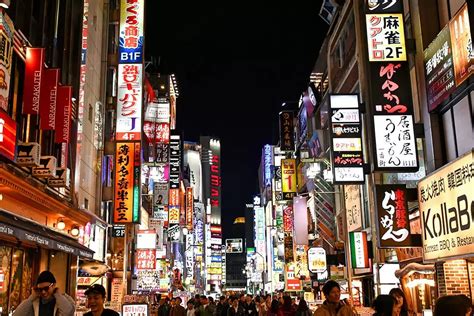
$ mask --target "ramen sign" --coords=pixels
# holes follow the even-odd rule
[[[423,260],[428,261],[433,261],[450,257],[462,257],[474,253],[474,156],[473,150],[420,181],[418,186],[419,208],[421,213],[423,254]]]

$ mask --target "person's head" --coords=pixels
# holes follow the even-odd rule
[[[472,311],[472,304],[470,299],[465,295],[449,295],[438,298],[435,305],[434,316],[450,315],[451,316],[469,316]]]
[[[219,299],[219,300],[221,304],[225,303],[226,299],[226,297],[222,295],[221,295]]]
[[[328,280],[324,285],[322,289],[327,301],[330,303],[338,303],[340,300],[340,284],[333,280]]]
[[[170,304],[173,308],[174,307],[176,303],[176,298],[172,298]]]
[[[239,300],[240,298],[240,300],[242,303],[245,302],[245,294],[241,294]]]
[[[309,309],[307,303],[304,299],[302,299],[299,301],[298,310],[301,311],[305,311]]]
[[[250,304],[252,301],[252,295],[251,294],[247,294],[246,299],[247,304]]]
[[[403,292],[400,288],[392,288],[388,294],[395,298],[396,304],[395,302],[396,307],[400,309],[402,311],[408,311],[408,304],[406,300],[405,296]]]
[[[189,300],[187,303],[187,308],[190,310],[194,308],[194,302],[193,300]]]
[[[280,303],[277,299],[273,299],[271,303],[271,305],[270,309],[272,313],[277,313],[280,305]]]
[[[102,285],[98,284],[91,285],[84,293],[87,298],[87,307],[90,308],[91,312],[95,312],[100,313],[104,308],[104,302],[106,297],[106,293],[105,289]]]
[[[210,304],[214,303],[214,299],[211,295],[210,297],[209,295],[208,300]]]
[[[160,306],[165,304],[166,302],[165,298],[161,297],[163,298],[160,298],[159,303]]]
[[[296,303],[296,299],[294,298],[291,299],[292,305],[295,305]]]
[[[290,310],[292,306],[292,300],[290,296],[285,295],[284,297],[283,295],[283,309],[286,310]]]
[[[200,299],[200,303],[203,305],[207,305],[208,303],[208,299],[205,295],[201,295]]]
[[[392,316],[395,304],[396,303],[395,298],[390,295],[380,295],[374,300],[373,304],[373,308],[376,310],[375,316]]]
[[[236,297],[232,297],[231,300],[231,305],[235,308],[237,308],[239,306],[239,302],[240,300]]]
[[[48,299],[52,297],[54,293],[54,291],[56,287],[56,280],[53,274],[49,271],[45,271],[41,272],[37,279],[35,287],[35,290],[42,299]]]

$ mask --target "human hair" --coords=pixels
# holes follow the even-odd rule
[[[304,299],[301,299],[298,306],[297,311],[305,311],[309,309],[307,303]]]
[[[472,304],[470,299],[465,295],[449,295],[438,298],[435,305],[434,316],[444,316],[448,315],[453,316],[465,316],[468,311],[472,308]]]
[[[276,313],[274,314],[278,313],[279,306],[280,304],[278,300],[277,299],[273,299],[271,303],[271,305],[270,309],[271,313]]]
[[[282,308],[284,310],[291,310],[292,306],[292,301],[290,296],[285,295],[284,297],[283,295],[283,302],[284,300]]]
[[[403,298],[403,303],[401,307],[401,312],[408,312],[408,303],[404,293],[400,288],[392,288],[389,293],[389,295],[396,298],[398,296]]]
[[[340,291],[340,284],[333,280],[328,280],[324,285],[322,289],[323,292],[326,297],[330,296],[329,295],[329,294],[334,287],[337,287]]]
[[[396,302],[394,297],[390,295],[379,295],[377,297],[373,303],[373,308],[374,308],[376,312],[373,316],[391,316],[392,314],[393,308]]]

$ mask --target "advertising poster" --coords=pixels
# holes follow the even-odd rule
[[[438,170],[421,180],[418,185],[418,191],[419,207],[422,226],[422,234],[423,256],[424,261],[431,261],[442,260],[447,258],[464,256],[474,254],[474,219],[472,215],[474,211],[474,150]]]
[[[362,227],[362,217],[361,198],[360,185],[344,185],[344,193],[346,213],[347,225],[347,229],[349,232],[357,230]]]
[[[122,316],[147,316],[149,315],[148,304],[143,304],[136,303],[132,304],[123,304],[122,309]]]
[[[8,110],[8,102],[10,86],[11,66],[12,61],[14,29],[14,24],[4,10],[3,12],[0,12],[0,73],[3,77],[0,81],[0,108],[7,112]]]
[[[449,23],[452,44],[452,52],[454,64],[454,72],[456,84],[458,86],[468,78],[474,71],[474,54],[469,13],[468,4],[466,3],[456,14]]]
[[[295,159],[281,159],[282,181],[282,186],[283,198],[286,200],[292,200],[295,195],[296,197],[297,187],[296,164]]]
[[[363,268],[369,268],[368,246],[367,243],[367,232],[350,232],[349,235],[350,242],[351,258],[352,269]]]
[[[308,249],[308,267],[310,272],[315,273],[322,273],[326,271],[327,269],[326,254],[326,250],[325,252],[324,248],[318,247],[312,247]]]
[[[226,239],[226,249],[225,247],[226,253],[242,253],[243,251],[243,240],[241,239]]]

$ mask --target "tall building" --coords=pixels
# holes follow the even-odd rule
[[[48,269],[54,273],[60,288],[78,299],[78,306],[83,305],[82,284],[81,273],[94,274],[89,265],[104,268],[107,215],[101,204],[100,173],[103,144],[103,128],[106,70],[105,65],[107,44],[108,6],[102,0],[78,1],[40,1],[20,0],[8,2],[11,6],[1,9],[1,32],[3,46],[0,65],[3,81],[0,96],[0,240],[0,272],[3,285],[0,290],[0,314],[5,315],[16,308],[21,300],[29,296],[34,280],[40,271]],[[106,284],[106,280],[98,275],[97,282]]]
[[[226,234],[228,238],[224,242],[225,251],[226,273],[226,280],[224,288],[227,291],[241,291],[246,289],[247,284],[245,267],[247,262],[246,253],[246,247],[245,228],[246,226],[245,217],[237,217],[234,221],[230,231]]]

